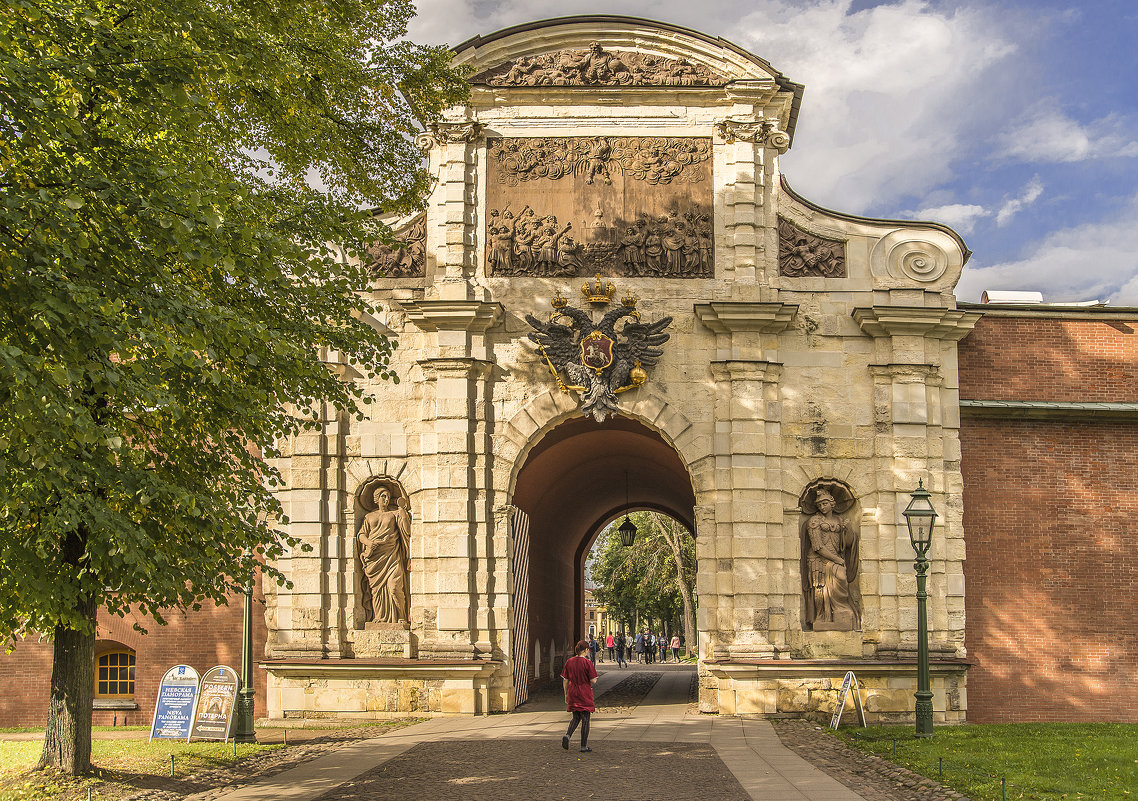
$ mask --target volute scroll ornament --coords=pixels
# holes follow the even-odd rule
[[[534,330],[527,337],[534,343],[562,392],[577,392],[581,401],[581,410],[600,422],[618,411],[616,394],[640,387],[648,380],[647,369],[655,366],[663,352],[660,348],[671,336],[664,330],[673,322],[670,316],[653,323],[642,323],[636,307],[637,299],[630,295],[623,296],[620,307],[606,312],[599,323],[594,323],[589,312],[570,306],[567,299],[559,294],[552,299],[553,310],[547,322],[528,314],[525,318]],[[603,287],[598,273],[593,286],[585,285],[582,289],[588,303],[600,306],[607,305],[616,289],[611,283]]]
[[[790,135],[778,129],[776,121],[767,120],[729,119],[716,123],[716,131],[727,144],[731,144],[737,141],[745,141],[772,147],[782,154],[790,147]]]
[[[420,150],[427,151],[433,147],[454,143],[467,143],[476,141],[482,134],[484,126],[476,121],[461,121],[459,122],[437,122],[429,125],[427,130],[416,137],[416,144]]]

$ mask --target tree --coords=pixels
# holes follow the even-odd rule
[[[632,547],[623,546],[614,526],[603,534],[594,550],[595,556],[591,566],[592,576],[597,585],[595,592],[598,602],[605,607],[611,617],[624,621],[633,621],[640,614],[667,623],[682,619],[688,656],[692,655],[696,640],[694,609],[695,605],[691,589],[695,578],[695,560],[694,541],[688,532],[672,518],[652,512],[637,512],[629,516],[638,530]]]
[[[374,212],[408,212],[422,202],[429,180],[411,141],[416,130],[466,93],[446,51],[402,41],[412,9],[408,0],[297,0],[278,4],[119,0],[12,0],[0,14],[0,470],[0,628],[15,641],[33,631],[55,640],[49,719],[41,763],[72,773],[89,769],[94,630],[99,606],[121,615],[130,605],[162,622],[162,609],[194,606],[249,581],[258,562],[280,581],[272,560],[297,543],[276,533],[282,510],[270,492],[279,478],[266,460],[279,455],[277,443],[318,419],[325,405],[356,415],[370,399],[323,362],[351,363],[368,378],[388,378],[391,343],[370,320],[374,309],[359,295],[370,277],[354,256],[379,235]]]

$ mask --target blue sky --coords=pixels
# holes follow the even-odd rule
[[[1040,290],[1048,302],[1103,300],[1115,305],[1138,306],[1138,0],[972,2],[837,0],[619,0],[605,4],[572,0],[417,0],[419,12],[410,33],[420,41],[452,44],[514,24],[570,14],[617,13],[672,22],[729,39],[759,55],[806,89],[793,149],[782,158],[781,168],[798,193],[827,208],[875,217],[931,219],[954,226],[974,253],[956,291],[961,300],[976,301],[984,289]]]

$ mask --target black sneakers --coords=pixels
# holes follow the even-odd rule
[[[562,747],[565,751],[569,749],[569,743],[570,739],[568,735],[562,736],[561,743]]]

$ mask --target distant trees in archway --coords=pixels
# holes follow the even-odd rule
[[[696,563],[694,539],[684,526],[669,516],[654,512],[638,512],[628,515],[638,530],[632,547],[623,546],[616,528],[621,518],[602,533],[593,549],[591,571],[598,603],[604,606],[610,618],[634,625],[636,621],[658,622],[672,631],[682,625],[687,655],[692,655],[696,648],[695,601],[692,589],[695,583]]]

